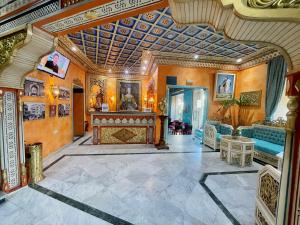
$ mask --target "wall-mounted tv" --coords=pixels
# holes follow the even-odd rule
[[[60,53],[56,51],[55,51],[50,54],[43,57],[37,67],[38,70],[44,71],[49,73],[62,79],[66,78],[65,77],[69,66],[70,60],[64,56]]]

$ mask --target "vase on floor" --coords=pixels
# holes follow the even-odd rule
[[[159,117],[161,122],[160,137],[159,143],[155,145],[158,150],[169,149],[169,147],[166,143],[164,135],[164,128],[165,120],[169,117],[165,115],[160,115]]]

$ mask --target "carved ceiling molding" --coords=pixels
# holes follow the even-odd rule
[[[113,72],[111,73],[106,70],[103,70],[99,69],[97,70],[91,70],[87,71],[87,75],[90,76],[100,76],[104,78],[114,78],[127,79],[131,79],[148,80],[149,78],[149,76],[145,75],[140,75],[140,73],[134,73],[124,74],[124,72]]]
[[[176,65],[184,67],[198,67],[213,68],[227,70],[239,70],[239,66],[236,65],[224,64],[209,62],[202,62],[196,61],[198,62],[193,61],[181,60],[170,59],[158,58],[160,59],[156,59],[157,64],[160,65]]]
[[[24,29],[17,32],[11,34],[4,37],[0,38],[0,70],[6,66],[10,61],[13,53],[16,48],[24,43],[27,36],[27,31],[28,30]]]
[[[5,66],[0,72],[0,86],[3,87],[19,89],[23,89],[23,83],[25,75],[36,67],[36,62],[38,62],[42,56],[48,53],[56,47],[57,43],[57,39],[47,33],[36,28],[32,27],[28,25],[26,29],[27,34],[25,39],[26,40],[19,42],[23,44],[17,44],[14,49],[11,55],[9,62]],[[17,34],[25,29],[23,27],[20,31],[16,31],[16,35]]]
[[[251,60],[240,65],[239,67],[241,70],[253,67],[263,63],[266,63],[273,58],[274,58],[280,55],[280,52],[276,51],[277,52],[273,52],[269,54],[261,56],[261,57],[254,59]]]
[[[74,61],[78,63],[86,68],[86,70],[97,70],[98,68],[98,66],[93,63],[80,49],[76,48],[73,42],[66,36],[60,36],[58,39],[58,46],[62,47],[71,57],[73,60]],[[71,50],[74,49],[74,46],[76,50]]]
[[[185,67],[200,67],[213,68],[227,70],[242,70],[250,68],[267,62],[271,59],[281,54],[278,52],[273,52],[271,53],[266,55],[262,55],[262,56],[249,61],[241,64],[240,65],[228,64],[220,63],[212,61],[211,62],[204,60],[199,61],[191,60],[175,59],[169,58],[155,57],[155,61],[157,64],[166,65],[177,65]]]
[[[157,3],[161,2],[163,0],[138,0],[140,1],[126,0],[121,1],[115,0],[108,3],[91,8],[80,12],[74,15],[46,24],[41,27],[48,32],[55,32],[53,33],[59,32],[80,26],[87,23],[95,22],[95,21],[114,16],[136,9],[148,6]]]
[[[0,22],[0,36],[4,36],[8,35],[6,33],[11,31],[13,29],[19,29],[20,26],[25,26],[25,24],[30,24],[55,13],[60,10],[59,4],[58,0],[51,0],[46,1],[46,0],[41,4],[34,4],[30,7],[21,11],[18,13],[13,14],[13,15],[3,19],[1,17]],[[11,8],[12,12],[10,13],[14,13],[18,8]],[[6,12],[8,9],[8,13],[11,10],[6,8]],[[21,6],[26,8],[26,4],[24,2],[25,6]],[[11,1],[14,2],[19,2],[20,4],[20,1]],[[31,5],[32,3],[27,4],[27,5]],[[6,16],[5,14],[4,17]]]
[[[294,0],[257,0],[247,0],[247,5],[250,7],[263,9],[266,8],[299,8],[300,6],[300,1]]]
[[[217,31],[222,31],[226,36],[232,40],[247,42],[253,42],[265,44],[278,50],[284,57],[289,67],[291,73],[300,70],[300,42],[294,41],[300,39],[300,9],[262,9],[250,8],[241,0],[210,0],[204,1],[200,0],[196,1],[186,0],[169,0],[173,18],[176,23],[180,25],[197,24],[210,24],[214,26]]]

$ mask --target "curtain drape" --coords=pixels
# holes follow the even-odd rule
[[[272,116],[276,109],[282,95],[285,81],[285,77],[287,70],[287,66],[284,60],[283,56],[279,56],[270,60],[268,63],[267,85],[266,90],[266,105],[265,109],[266,115],[266,120],[271,120]]]

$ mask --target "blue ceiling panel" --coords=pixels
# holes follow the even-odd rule
[[[245,44],[231,41],[225,38],[222,32],[216,32],[214,28],[206,25],[185,25],[175,24],[172,18],[170,8],[163,8],[158,10],[142,14],[99,26],[74,33],[67,36],[93,61],[104,67],[113,67],[117,66],[132,69],[139,68],[143,50],[157,51],[158,54],[169,53],[176,59],[178,55],[190,58],[194,54],[199,54],[200,58],[211,57],[215,57],[220,60],[235,62],[236,58],[249,58],[254,57],[260,53],[266,46],[262,44],[252,43]]]

